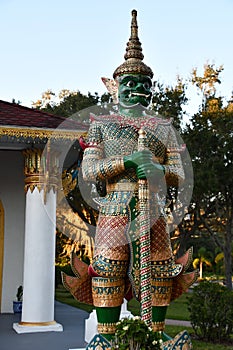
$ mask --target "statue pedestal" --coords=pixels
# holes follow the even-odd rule
[[[96,333],[97,335],[97,319],[96,310],[93,310],[90,314],[89,318],[85,320],[85,340],[88,344]]]
[[[20,325],[20,323],[13,323],[13,329],[19,334],[27,333],[46,332],[61,332],[63,331],[63,327],[61,324],[57,323],[55,323],[51,325],[43,326],[45,325],[40,326],[39,323],[36,327],[36,325],[31,325],[23,326],[25,325]]]
[[[122,305],[121,310],[120,319],[127,318],[132,318],[134,317],[130,311],[128,311],[127,306],[127,301],[125,298],[124,301]]]

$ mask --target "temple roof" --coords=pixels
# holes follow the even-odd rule
[[[71,139],[77,137],[77,134],[84,133],[87,131],[87,125],[81,122],[60,116],[55,115],[43,112],[42,111],[26,107],[13,103],[8,102],[0,100],[0,136],[13,136],[27,138],[27,137],[34,138],[46,138],[52,135],[56,135],[56,138],[67,138]]]
[[[37,110],[22,106],[21,105],[0,100],[0,125],[5,126],[16,126],[27,127],[46,128],[50,128],[54,129],[58,127],[64,129],[73,129],[74,125],[78,125],[80,129],[87,129],[83,123],[73,122],[66,118],[59,116],[54,115]]]

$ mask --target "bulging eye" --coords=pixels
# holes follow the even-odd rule
[[[143,84],[144,88],[149,90],[151,87],[150,83],[148,82],[146,82]]]
[[[135,82],[132,80],[131,80],[127,82],[126,86],[131,88],[134,87],[135,87]]]

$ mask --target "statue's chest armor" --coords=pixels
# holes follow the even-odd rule
[[[122,126],[118,123],[110,123],[106,125],[103,125],[102,130],[103,144],[106,157],[117,155],[129,155],[138,150],[138,130],[132,126]],[[166,149],[167,139],[167,133],[163,126],[156,125],[153,131],[145,127],[146,137],[145,142],[145,146],[157,157],[164,157]]]

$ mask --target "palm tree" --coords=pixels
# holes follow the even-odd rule
[[[202,279],[203,277],[203,264],[204,264],[210,267],[212,266],[211,260],[210,256],[212,255],[209,251],[208,253],[205,247],[201,247],[198,251],[198,257],[194,259],[193,263],[193,267],[196,269],[197,269],[199,265],[199,278]]]

